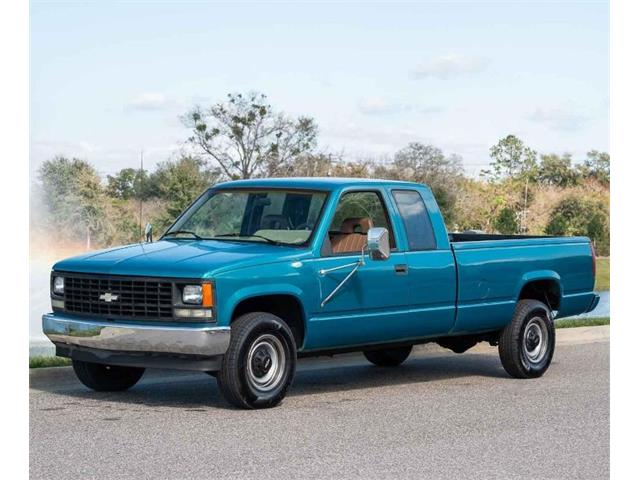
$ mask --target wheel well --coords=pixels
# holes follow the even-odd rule
[[[304,342],[305,330],[304,313],[300,303],[293,295],[279,294],[253,297],[240,302],[234,309],[231,322],[243,314],[254,312],[266,312],[277,316],[283,320],[290,328],[294,336],[297,348],[300,348]]]
[[[560,292],[560,288],[557,282],[553,280],[536,280],[528,283],[523,287],[520,293],[519,300],[526,299],[538,300],[548,305],[551,310],[558,310],[560,306],[560,301],[561,297]]]

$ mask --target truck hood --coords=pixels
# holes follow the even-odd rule
[[[92,252],[60,261],[53,266],[54,271],[123,275],[192,278],[203,278],[210,277],[221,271],[256,265],[296,259],[304,255],[305,251],[298,248],[238,241],[182,240],[163,240],[151,243],[141,243]]]

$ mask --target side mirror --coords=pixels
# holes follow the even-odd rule
[[[367,250],[368,250],[370,259],[375,260],[385,260],[389,258],[390,254],[389,234],[387,228],[375,227],[369,230],[367,234]]]

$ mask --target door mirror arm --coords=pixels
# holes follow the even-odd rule
[[[369,229],[367,236],[367,243],[363,247],[361,251],[361,255],[358,261],[326,269],[322,269],[318,272],[322,277],[329,273],[347,268],[353,267],[344,279],[333,289],[321,303],[321,307],[325,306],[349,280],[365,262],[365,251],[367,251],[371,260],[376,261],[387,260],[390,256],[389,232],[386,228],[378,227]]]
[[[335,267],[327,269],[321,269],[319,272],[322,277],[329,273],[351,267],[353,267],[351,271],[347,275],[327,296],[321,303],[321,307],[324,307],[337,293],[357,271],[360,266],[364,265],[365,259],[365,254],[366,244],[362,249],[360,257],[357,262],[353,262]]]

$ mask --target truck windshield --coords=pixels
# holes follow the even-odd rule
[[[198,199],[163,236],[177,239],[212,239],[226,241],[240,241],[266,243],[280,245],[303,245],[309,240],[315,228],[327,196],[327,192],[277,190],[273,189],[257,190],[211,190]]]

